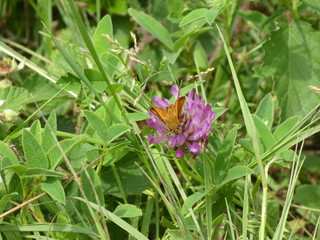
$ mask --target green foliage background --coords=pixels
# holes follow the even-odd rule
[[[186,0],[148,1],[129,0],[95,1],[49,0],[7,1],[0,1],[0,54],[3,59],[0,63],[0,152],[1,170],[0,197],[0,238],[5,239],[269,239],[319,239],[319,169],[320,43],[320,2],[316,0],[250,1],[221,0],[193,1]],[[193,88],[213,107],[216,117],[206,151],[200,156],[201,164],[186,156],[178,160],[166,144],[152,145],[146,139],[151,130],[145,123],[149,103],[155,95],[170,98],[169,89],[174,84],[181,86],[181,94],[185,95]]]

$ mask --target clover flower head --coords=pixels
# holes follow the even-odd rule
[[[146,121],[148,125],[156,130],[156,135],[149,134],[148,137],[150,143],[158,144],[163,142],[167,142],[169,147],[174,149],[177,158],[181,158],[186,154],[191,154],[198,162],[197,156],[203,152],[208,140],[208,135],[212,128],[211,124],[215,117],[215,112],[212,111],[212,107],[199,97],[193,88],[189,93],[184,105],[180,111],[178,118],[179,122],[177,128],[173,131],[169,128],[170,124],[166,123],[161,119],[149,110],[150,119]],[[169,107],[173,104],[169,100],[164,98],[162,99],[156,96],[154,98],[155,106],[164,109]],[[179,94],[179,90],[176,84],[171,89],[171,94],[177,99]]]

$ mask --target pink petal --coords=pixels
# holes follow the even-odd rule
[[[175,153],[176,157],[179,158],[183,157],[184,155],[182,148],[180,148],[176,150]]]
[[[163,107],[167,107],[172,104],[171,103],[168,99],[163,98],[163,99],[157,96],[154,96],[153,100],[155,101],[155,106],[165,108]]]
[[[171,90],[171,94],[177,99],[178,98],[179,90],[178,86],[176,84],[172,86],[170,92]]]

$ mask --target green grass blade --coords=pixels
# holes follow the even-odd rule
[[[79,233],[84,234],[90,236],[98,237],[98,235],[93,231],[89,229],[74,225],[55,223],[49,223],[47,224],[30,224],[21,226],[17,225],[6,225],[4,224],[0,226],[0,232],[32,232],[30,231],[39,232],[64,232]]]
[[[244,96],[237,76],[236,71],[234,66],[229,52],[228,47],[218,26],[216,25],[220,34],[222,40],[233,78],[240,105],[244,120],[246,129],[252,143],[255,155],[259,168],[262,186],[263,188],[262,202],[261,213],[261,223],[259,231],[259,239],[264,239],[265,237],[266,213],[267,215],[267,204],[268,188],[263,164],[260,153],[259,145],[259,141],[255,125]]]
[[[111,212],[104,208],[94,203],[90,202],[89,201],[90,206],[97,211],[102,211],[102,214],[108,219],[126,231],[131,235],[136,238],[140,240],[147,240],[149,239],[142,234],[140,232],[125,221]],[[85,200],[79,197],[73,197],[83,202],[87,202]]]

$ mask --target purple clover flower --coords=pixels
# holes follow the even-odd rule
[[[180,158],[189,152],[197,160],[197,156],[202,153],[208,141],[208,135],[212,128],[211,124],[215,117],[215,112],[212,111],[209,104],[205,105],[205,101],[203,100],[196,94],[193,88],[189,93],[186,101],[179,114],[179,125],[176,131],[172,131],[161,119],[156,116],[149,110],[150,119],[146,121],[150,127],[156,129],[156,136],[149,134],[148,137],[150,143],[157,143],[167,142],[169,147],[174,149],[177,158]],[[169,100],[164,98],[162,99],[156,96],[154,98],[156,108],[157,107],[166,108],[172,104]],[[177,85],[171,87],[172,94],[177,100],[179,92]]]

